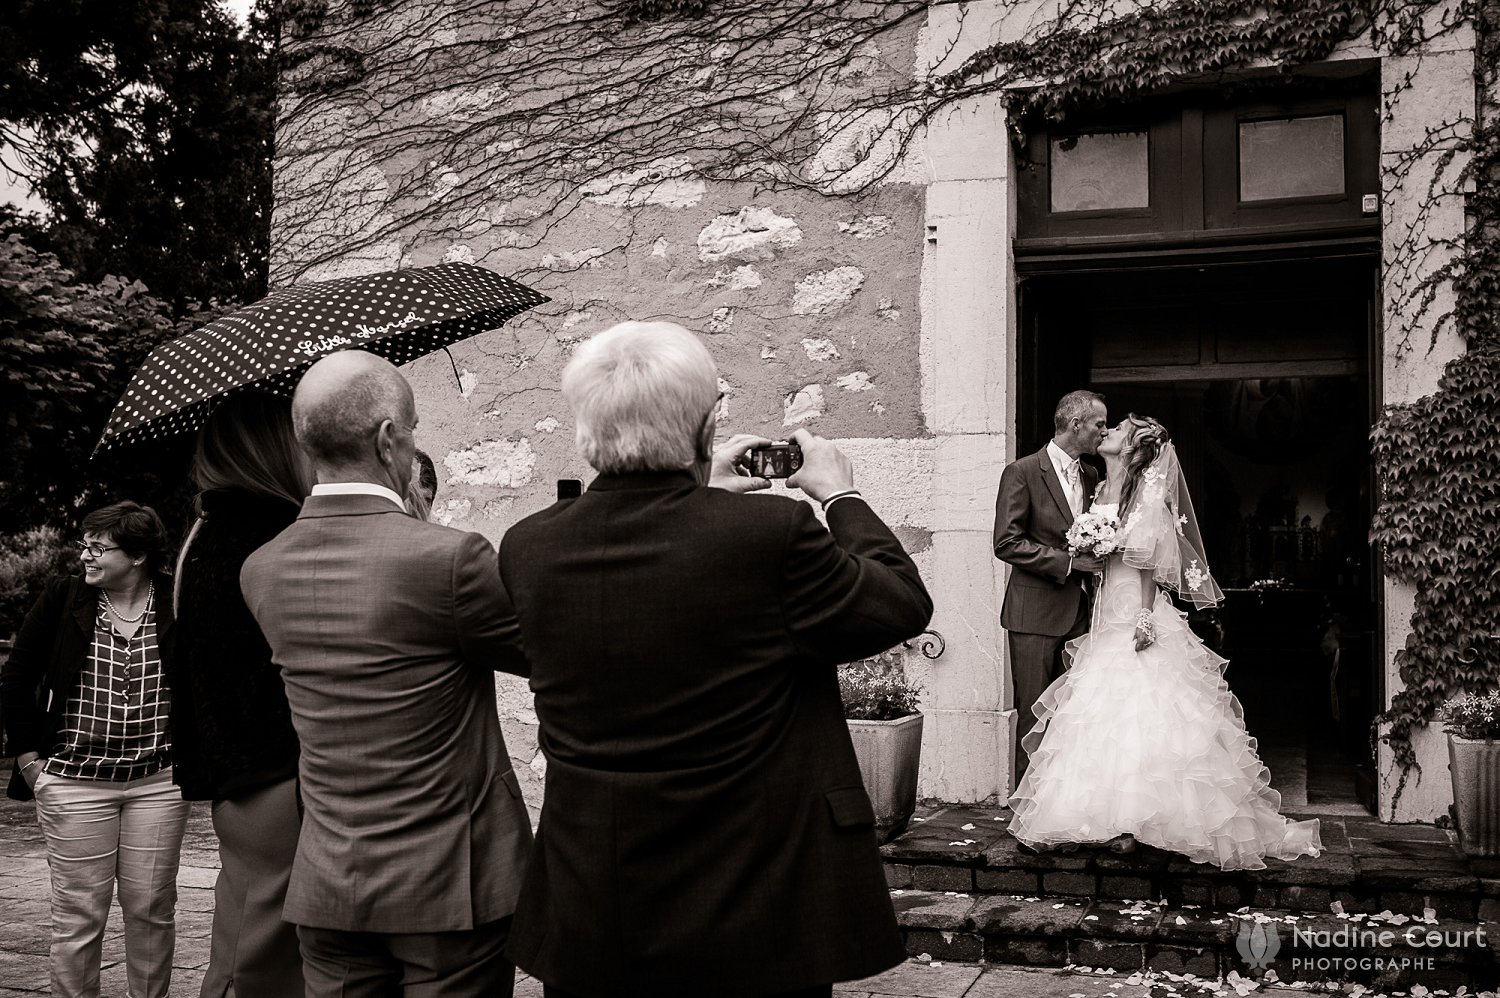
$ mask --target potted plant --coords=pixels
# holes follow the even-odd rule
[[[840,692],[861,775],[875,812],[877,838],[883,842],[904,830],[914,810],[923,721],[919,708],[920,688],[907,680],[893,651],[873,659],[841,666],[839,676]]]
[[[1500,690],[1481,695],[1466,694],[1450,700],[1440,706],[1439,715],[1448,732],[1452,788],[1461,849],[1469,856],[1500,857]]]

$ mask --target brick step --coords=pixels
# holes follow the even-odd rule
[[[909,955],[943,961],[984,962],[1040,967],[1082,967],[1127,973],[1145,970],[1213,979],[1235,973],[1249,977],[1252,969],[1240,952],[1242,935],[1247,946],[1256,933],[1275,953],[1270,965],[1281,981],[1350,981],[1382,987],[1493,988],[1500,977],[1495,949],[1500,943],[1500,925],[1395,913],[1378,915],[1293,912],[1275,909],[1222,912],[1190,904],[1042,896],[980,895],[897,888],[891,892]]]
[[[1322,823],[1323,855],[1287,862],[1270,858],[1264,871],[1225,871],[1144,845],[1123,856],[1098,848],[1038,853],[1023,847],[1008,833],[1008,809],[944,805],[920,809],[906,832],[881,848],[889,884],[893,889],[1083,899],[1154,899],[1211,910],[1230,911],[1246,906],[1306,913],[1329,913],[1337,901],[1347,913],[1393,911],[1419,915],[1429,909],[1442,918],[1500,920],[1500,869],[1463,857],[1446,831],[1425,825],[1384,825],[1375,820],[1328,816]]]

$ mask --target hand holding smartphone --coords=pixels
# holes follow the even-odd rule
[[[749,449],[739,464],[753,477],[769,479],[785,479],[790,477],[802,468],[803,458],[801,446],[797,442],[779,441]]]

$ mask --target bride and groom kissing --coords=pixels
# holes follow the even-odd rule
[[[1279,814],[1281,803],[1223,674],[1227,662],[1196,637],[1168,593],[1201,609],[1224,598],[1209,570],[1193,507],[1168,429],[1155,419],[1132,414],[1110,427],[1103,395],[1076,390],[1061,398],[1054,413],[1054,436],[1042,450],[1006,465],[1000,479],[994,534],[994,555],[1011,566],[1000,621],[1007,632],[1017,723],[1019,779],[1011,798],[1011,831],[1022,844],[1037,850],[1099,845],[1124,853],[1143,843],[1226,869],[1263,869],[1266,855],[1288,860],[1322,851],[1318,820],[1290,821]],[[1103,478],[1081,457],[1103,458]]]

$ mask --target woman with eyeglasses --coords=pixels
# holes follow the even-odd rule
[[[142,998],[166,996],[170,985],[175,938],[176,876],[189,807],[172,778],[169,717],[171,700],[161,649],[170,644],[173,621],[171,582],[160,570],[167,540],[162,522],[151,508],[127,501],[97,509],[83,518],[80,551],[85,575],[60,580],[47,589],[26,618],[0,675],[0,700],[8,744],[16,757],[8,796],[36,800],[38,820],[46,841],[51,880],[51,987],[53,996],[88,998],[98,995],[102,941],[112,896],[117,890],[123,915],[127,978],[130,994]]]
[[[281,917],[300,829],[296,776],[300,749],[280,673],[267,643],[241,595],[239,574],[247,557],[293,522],[314,482],[313,469],[294,438],[289,399],[259,392],[231,396],[214,409],[199,434],[192,467],[199,511],[177,563],[178,623],[170,676],[175,693],[173,720],[178,752],[175,778],[189,800],[213,800],[212,818],[222,863],[216,885],[209,963],[200,998],[280,998],[304,993],[302,965],[295,928]]]

